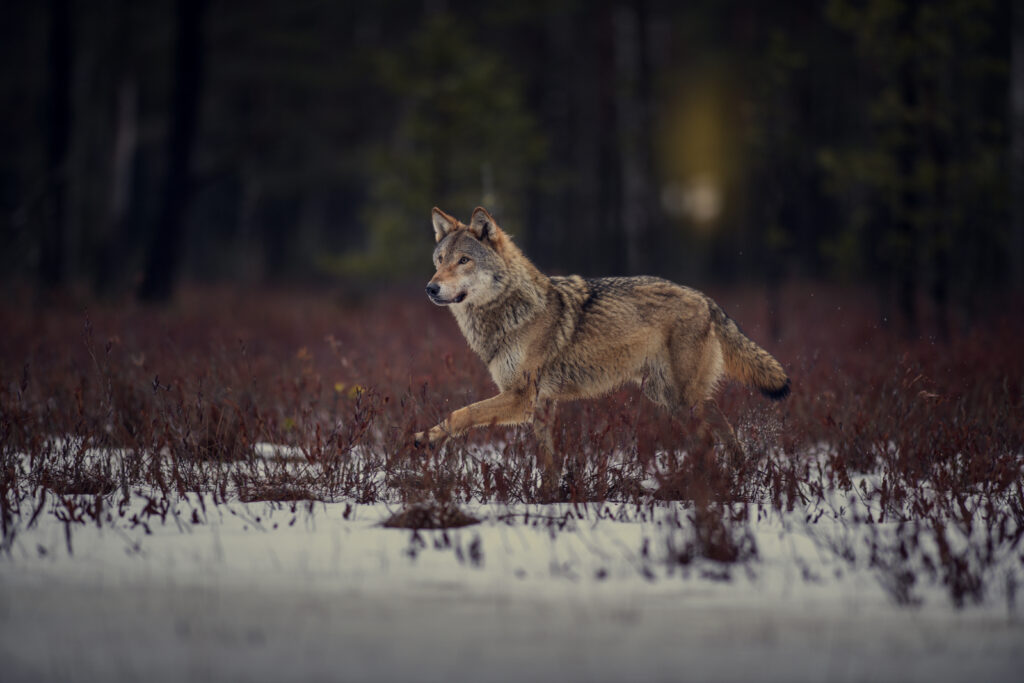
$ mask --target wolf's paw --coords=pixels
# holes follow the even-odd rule
[[[435,432],[436,428],[432,428],[430,431],[418,432],[413,435],[413,446],[418,449],[428,449],[433,450],[440,446],[447,438],[447,434],[439,430]]]

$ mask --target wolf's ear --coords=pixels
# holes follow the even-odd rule
[[[493,236],[496,226],[494,219],[483,207],[477,207],[473,212],[469,227],[472,234],[482,241]]]
[[[434,230],[436,242],[440,242],[448,233],[456,229],[458,223],[456,219],[434,206],[432,213],[432,222]]]

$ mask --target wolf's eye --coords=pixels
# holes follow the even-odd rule
[[[471,260],[466,256],[464,256],[459,259],[458,264],[458,265],[462,265],[467,263]]]

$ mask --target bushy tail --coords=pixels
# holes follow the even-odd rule
[[[721,344],[726,375],[758,388],[768,399],[781,400],[790,394],[790,380],[780,363],[769,353],[745,336],[733,320],[712,300],[708,299],[712,321]]]

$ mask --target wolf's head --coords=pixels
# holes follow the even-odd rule
[[[437,271],[426,287],[429,298],[437,305],[448,305],[464,303],[483,304],[493,299],[503,290],[507,264],[500,254],[507,238],[487,211],[481,207],[475,208],[468,226],[435,207],[432,213],[432,221],[437,244],[432,257]]]

